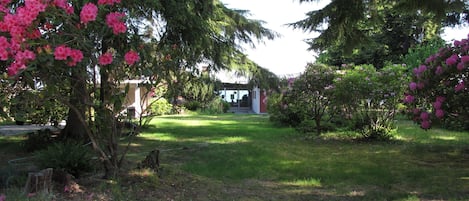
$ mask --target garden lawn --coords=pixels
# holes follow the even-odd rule
[[[122,174],[117,180],[107,181],[99,179],[99,172],[91,173],[89,177],[77,179],[82,192],[74,193],[63,193],[60,186],[53,196],[27,198],[10,189],[0,189],[0,194],[5,193],[12,200],[80,200],[204,200],[218,200],[222,201],[239,200],[290,200],[294,201],[307,200],[335,200],[339,201],[360,200],[398,200],[402,201],[425,200],[469,200],[469,133],[448,131],[439,129],[423,131],[410,121],[399,120],[396,139],[389,142],[372,142],[352,139],[352,132],[331,132],[316,138],[295,132],[292,128],[275,127],[265,115],[249,115],[226,114],[222,115],[185,115],[156,117],[151,123],[133,142]],[[19,147],[24,137],[0,137],[0,152],[3,159],[26,156]],[[158,174],[135,168],[148,152],[159,148],[161,168]],[[7,165],[4,159],[1,164]]]
[[[209,182],[203,187],[216,189],[219,197],[214,200],[469,200],[469,133],[455,132],[437,129],[424,131],[411,122],[403,120],[399,121],[396,139],[390,142],[365,142],[348,138],[347,132],[327,133],[319,139],[312,139],[289,128],[276,127],[268,121],[268,116],[227,114],[229,115],[194,115],[157,117],[135,143],[134,151],[129,158],[136,160],[142,160],[142,152],[147,152],[152,149],[161,149],[162,178],[166,167],[188,173]],[[191,199],[185,196],[184,200]]]

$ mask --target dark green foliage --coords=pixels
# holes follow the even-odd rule
[[[325,118],[330,111],[329,104],[331,100],[332,85],[336,73],[334,68],[329,66],[318,64],[309,64],[304,73],[297,78],[289,80],[288,87],[280,94],[269,99],[269,113],[271,113],[271,120],[278,122],[285,125],[296,126],[300,125],[303,127],[309,125],[315,128],[317,136],[324,130],[321,126],[321,123],[327,120]],[[314,125],[307,123],[301,123],[304,121],[315,121]],[[302,128],[302,130],[307,130],[309,129]]]
[[[30,90],[26,89],[18,92],[11,100],[10,107],[10,115],[18,122],[30,122],[36,124],[45,124],[50,122],[57,126],[60,121],[64,120],[67,112],[67,108],[56,100],[47,98],[47,95],[45,91]]]
[[[26,152],[32,152],[44,149],[46,148],[54,142],[53,132],[49,129],[43,129],[35,132],[33,132],[27,133],[27,139],[23,142],[22,146]]]
[[[390,48],[389,51],[397,51],[402,50],[405,52],[413,40],[421,40],[421,34],[425,33],[424,37],[435,36],[443,25],[467,23],[467,13],[469,5],[465,1],[461,0],[452,1],[440,0],[422,1],[424,0],[411,0],[361,1],[333,0],[322,9],[311,11],[306,14],[306,18],[300,21],[290,24],[295,28],[301,29],[312,32],[319,31],[320,35],[313,39],[308,40],[311,49],[318,50],[326,50],[330,47],[341,47],[347,53],[352,53],[353,49],[377,40],[376,36],[386,36],[386,31],[396,40],[389,40],[393,38],[382,38],[389,47],[383,46],[385,49]],[[300,2],[309,2],[313,0],[300,0]]]
[[[194,101],[186,101],[188,102],[184,103],[184,107],[189,110],[192,111],[196,111],[201,108],[201,103],[197,101],[193,100]]]
[[[335,81],[334,86],[335,86],[333,104],[337,111],[337,118],[343,118],[348,119],[351,123],[352,129],[357,130],[362,133],[362,137],[370,139],[390,139],[392,129],[394,129],[394,118],[397,113],[397,108],[403,97],[403,92],[407,79],[405,75],[406,68],[400,65],[389,65],[378,71],[372,66],[357,66],[353,69],[344,71],[340,77]]]
[[[295,127],[296,126],[303,120],[301,115],[295,109],[294,111],[294,107],[290,107],[290,105],[294,103],[287,103],[284,99],[286,94],[286,90],[284,93],[275,93],[270,95],[267,107],[268,112],[270,121],[271,121],[277,124],[285,126],[291,126]]]
[[[40,151],[36,154],[37,158],[37,165],[41,168],[52,168],[64,171],[71,174],[76,177],[78,177],[84,173],[92,171],[98,161],[92,161],[97,159],[92,158],[93,155],[90,147],[86,146],[81,143],[73,142],[60,142],[50,145],[47,149]]]

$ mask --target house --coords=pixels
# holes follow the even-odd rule
[[[252,90],[251,94],[252,104],[252,111],[257,114],[262,114],[267,113],[267,102],[268,98],[267,93],[265,90],[261,90],[259,87],[255,86]]]
[[[121,83],[121,89],[125,89],[128,84],[129,88],[125,98],[123,107],[126,108],[122,113],[126,113],[128,117],[133,118],[138,118],[142,116],[142,115],[146,115],[152,102],[153,96],[153,92],[147,88],[142,85],[145,80],[126,80]]]

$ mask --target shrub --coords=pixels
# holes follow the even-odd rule
[[[184,107],[189,110],[192,111],[196,111],[201,108],[201,103],[197,101],[193,100],[191,101],[187,101],[189,102],[184,103]]]
[[[405,101],[410,108],[409,113],[414,121],[419,123],[423,129],[429,129],[431,125],[437,122],[441,122],[450,128],[468,130],[467,126],[459,126],[469,123],[469,95],[467,86],[469,81],[469,54],[468,50],[469,44],[469,39],[464,39],[460,41],[454,41],[453,45],[442,48],[434,54],[429,56],[421,65],[413,69],[412,81],[409,83]]]
[[[269,100],[267,103],[267,108],[269,115],[269,120],[277,124],[287,126],[297,126],[302,120],[301,114],[296,111],[293,111],[294,107],[289,107],[295,103],[289,103],[285,102],[287,101],[285,97],[286,91],[285,92],[285,93],[280,94],[276,93],[272,94],[269,96]]]
[[[374,67],[369,65],[357,66],[353,69],[343,72],[341,76],[335,80],[334,101],[334,105],[341,116],[352,121],[352,128],[359,131],[364,138],[375,139],[389,139],[393,128],[394,118],[397,113],[398,106],[403,96],[404,84],[407,80],[405,73],[405,67],[401,65],[392,65],[388,64],[378,72]]]
[[[221,97],[217,97],[215,98],[207,104],[205,109],[204,112],[211,114],[216,114],[225,113],[229,110],[230,106],[230,104],[222,99]]]
[[[166,99],[162,98],[161,98],[157,100],[155,100],[152,104],[152,109],[151,113],[154,115],[158,116],[160,115],[171,114],[172,112],[173,107]]]
[[[52,168],[65,171],[73,175],[73,176],[78,177],[83,173],[91,171],[95,168],[94,167],[92,160],[93,155],[91,149],[82,145],[81,143],[73,142],[61,142],[59,143],[55,143],[47,147],[47,149],[39,151],[36,155],[37,159],[37,165],[43,169],[48,168]]]

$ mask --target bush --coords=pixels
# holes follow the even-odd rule
[[[172,112],[173,107],[166,99],[162,98],[161,98],[157,100],[155,100],[152,104],[152,108],[151,113],[154,115],[158,116],[167,114],[171,114]]]
[[[27,133],[27,138],[23,143],[22,145],[26,152],[32,152],[44,149],[46,148],[53,143],[52,131],[49,129],[44,129],[33,132]]]
[[[231,105],[227,102],[221,99],[221,97],[216,97],[206,105],[203,112],[211,114],[216,114],[225,113],[229,110],[230,106]]]
[[[437,52],[430,56],[419,66],[415,66],[412,72],[412,81],[409,83],[405,101],[410,109],[408,111],[414,121],[419,123],[423,129],[430,129],[431,125],[440,123],[448,128],[462,129],[468,131],[468,126],[460,126],[469,123],[469,92],[468,84],[469,82],[469,51],[468,53],[469,42],[468,38],[458,41],[454,41],[453,45],[442,48]]]
[[[403,97],[404,85],[408,80],[404,73],[406,68],[401,65],[394,65],[388,64],[385,67],[378,71],[372,66],[367,65],[357,66],[353,69],[345,71],[335,82],[334,99],[334,107],[338,108],[339,115],[347,118],[352,121],[352,128],[359,131],[364,138],[381,140],[385,139],[389,139],[394,126],[394,118],[398,111],[398,107]]]
[[[73,142],[62,142],[58,143],[55,143],[47,147],[47,149],[39,151],[36,156],[37,158],[37,165],[42,169],[48,168],[52,168],[64,171],[73,175],[78,178],[83,173],[91,171],[95,168],[94,167],[92,160],[93,155],[91,149],[82,145],[81,143]]]
[[[309,133],[313,134],[318,135],[316,122],[313,120],[304,120],[298,125],[294,128],[299,132],[304,133]],[[319,128],[321,132],[335,131],[336,129],[334,124],[330,122],[326,121],[322,121],[320,125],[321,127]]]
[[[192,111],[196,111],[201,108],[201,103],[197,101],[191,100],[193,101],[189,101],[185,103],[184,102],[184,107],[189,110]]]

